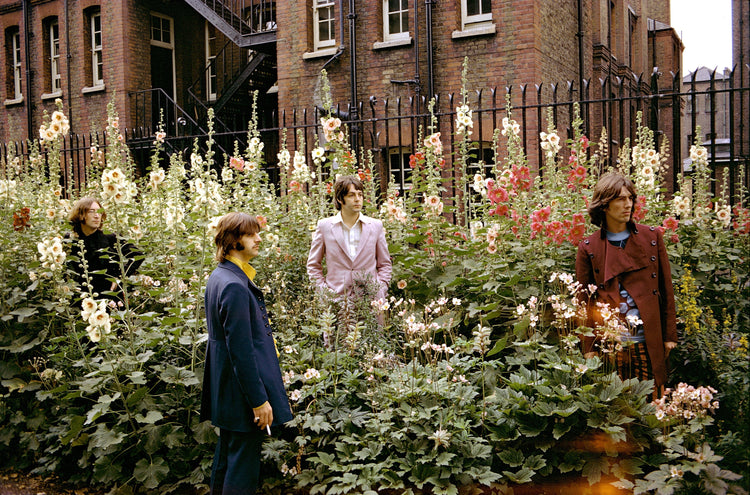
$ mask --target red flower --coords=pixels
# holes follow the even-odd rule
[[[266,217],[262,215],[257,215],[256,218],[258,222],[261,229],[262,229],[266,227],[268,223]]]
[[[663,222],[663,227],[667,230],[676,231],[679,225],[679,221],[673,217],[667,217]]]
[[[423,153],[421,152],[417,152],[409,156],[410,157],[409,162],[410,166],[412,169],[416,168],[423,163],[424,163],[425,158]]]
[[[15,231],[21,231],[28,226],[28,223],[30,219],[30,209],[27,207],[25,207],[13,213],[13,226]]]
[[[489,185],[488,192],[488,196],[491,202],[494,204],[507,202],[509,198],[508,192],[504,188],[500,187],[494,187],[494,183],[493,185]]]
[[[499,204],[490,214],[494,215],[503,216],[508,216],[509,208],[507,204]]]
[[[637,198],[633,214],[633,221],[638,222],[642,221],[645,217],[649,210],[646,207],[646,200],[645,196],[639,195]]]
[[[294,180],[291,180],[289,184],[289,188],[290,192],[299,192],[301,189],[301,185],[298,181]]]
[[[551,212],[551,207],[547,205],[547,207],[537,210],[532,213],[531,218],[532,222],[545,222],[549,220]]]
[[[582,150],[584,151],[588,149],[589,145],[589,140],[586,135],[582,135],[580,139],[581,144],[582,146]]]

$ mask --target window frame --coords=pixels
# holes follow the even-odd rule
[[[10,66],[9,75],[11,79],[11,83],[9,86],[12,90],[12,94],[10,100],[17,101],[22,99],[23,97],[21,82],[22,72],[22,59],[20,33],[20,29],[16,27],[11,31],[9,32],[11,40],[10,41]]]
[[[212,41],[216,43],[217,35],[215,28],[212,34],[211,29],[213,26],[206,20],[205,26],[205,49],[206,71],[206,97],[207,101],[212,102],[216,101],[218,95],[216,89],[218,85],[218,75],[216,71],[216,67],[214,62],[216,58],[216,54],[212,54]]]
[[[62,86],[60,66],[60,50],[59,27],[59,22],[56,18],[49,20],[48,28],[49,58],[50,94],[58,94],[62,93]]]
[[[172,18],[157,12],[150,12],[150,21],[149,25],[150,29],[150,44],[156,46],[173,50],[174,48],[174,24]],[[160,24],[158,29],[158,33],[161,33],[167,32],[170,36],[169,41],[164,41],[163,36],[160,34],[158,40],[155,36],[155,27],[153,23],[154,18],[160,20]],[[165,22],[168,29],[164,30]]]
[[[91,11],[89,18],[90,38],[89,40],[91,53],[91,81],[92,87],[100,87],[104,86],[103,63],[103,30],[102,19],[100,10]],[[98,32],[96,29],[96,22],[97,18],[99,23]],[[97,33],[99,38],[99,43],[96,42]]]
[[[407,146],[395,146],[387,148],[387,164],[389,181],[392,177],[397,187],[400,195],[402,198],[406,191],[411,190],[413,186],[413,182],[411,181],[412,169],[410,165],[410,158],[412,154],[411,147]],[[394,164],[399,166],[394,169]]]
[[[382,0],[383,26],[383,41],[401,41],[410,39],[409,15],[410,11],[409,7],[408,0],[397,0],[402,3],[401,8],[397,11],[390,11],[389,0]],[[395,13],[404,15],[406,15],[406,30],[395,33],[390,32],[390,16]],[[402,4],[406,4],[405,8]],[[403,29],[403,21],[401,26]]]
[[[336,43],[335,32],[335,0],[313,0],[313,20],[312,24],[313,30],[313,47],[314,51],[320,51],[329,48],[335,47]],[[320,40],[320,27],[323,21],[329,24],[329,31],[331,38],[327,40]],[[320,11],[323,9],[330,9],[330,17],[321,22],[320,17]]]
[[[461,26],[462,30],[466,30],[492,23],[492,6],[490,0],[490,9],[488,14],[483,12],[479,14],[469,15],[468,12],[468,2],[471,0],[461,0],[461,18],[462,24]],[[479,7],[481,11],[482,0],[475,0],[479,3]]]

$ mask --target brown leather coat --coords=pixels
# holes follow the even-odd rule
[[[596,284],[598,288],[591,301],[606,301],[616,310],[620,301],[618,280],[633,298],[640,312],[643,323],[647,350],[652,366],[656,387],[664,385],[667,379],[666,360],[664,342],[677,342],[676,320],[674,296],[670,267],[662,233],[659,229],[643,225],[636,225],[624,248],[612,246],[602,235],[601,229],[579,243],[576,264],[576,275],[579,282],[585,285]],[[592,351],[594,339],[584,339],[584,352]]]

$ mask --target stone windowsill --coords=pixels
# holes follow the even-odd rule
[[[411,46],[413,40],[411,36],[404,38],[373,43],[372,48],[374,50],[378,50],[409,46]]]
[[[473,26],[469,25],[465,26],[463,30],[459,31],[452,31],[452,39],[456,39],[479,36],[495,34],[496,32],[496,27],[494,23],[487,24],[482,24]]]
[[[83,87],[82,90],[82,94],[89,94],[94,93],[101,92],[105,91],[105,86],[106,85],[102,84],[100,85],[88,87]]]
[[[50,93],[45,93],[41,95],[41,99],[43,100],[47,100],[54,99],[62,97],[62,91],[58,91]]]
[[[24,98],[25,97],[21,96],[20,97],[12,99],[8,99],[4,100],[4,104],[6,107],[16,105],[22,104],[24,102]]]
[[[320,58],[333,56],[337,51],[337,47],[327,48],[318,50],[311,52],[305,52],[302,57],[304,60]]]

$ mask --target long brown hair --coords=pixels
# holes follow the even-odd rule
[[[81,224],[85,223],[85,218],[88,211],[94,203],[98,204],[100,206],[101,220],[99,227],[100,231],[106,218],[106,214],[101,207],[101,201],[94,197],[85,197],[80,199],[75,203],[68,216],[68,220],[73,228],[74,232],[80,236],[83,235]]]
[[[611,201],[620,196],[623,186],[627,189],[633,200],[630,218],[627,224],[628,230],[635,231],[635,226],[632,217],[635,208],[636,198],[637,197],[635,187],[632,181],[627,177],[618,172],[611,172],[602,176],[597,183],[594,189],[593,197],[588,210],[589,215],[593,224],[606,230],[606,215],[605,211]]]
[[[231,250],[242,250],[243,246],[239,241],[245,235],[253,235],[257,233],[261,230],[260,225],[256,217],[245,213],[237,212],[232,212],[225,215],[219,220],[215,237],[216,251],[215,257],[217,261],[222,262],[226,260],[226,257]]]

